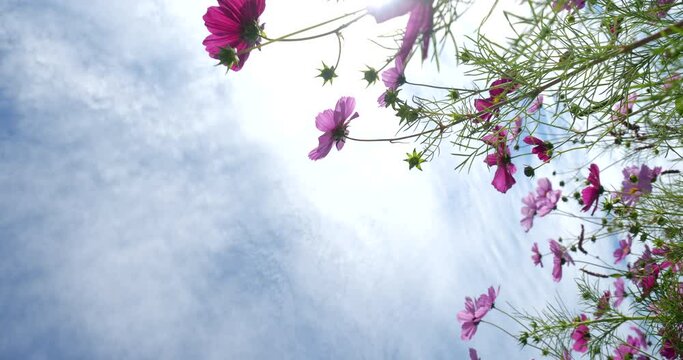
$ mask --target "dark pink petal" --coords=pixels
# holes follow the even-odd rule
[[[219,35],[223,35],[230,34],[239,40],[239,35],[241,27],[240,22],[239,14],[235,15],[232,14],[219,7],[214,6],[208,8],[206,13],[203,17],[203,19],[207,28],[212,34]]]
[[[480,360],[482,359],[478,358],[478,355],[476,350],[472,348],[469,348],[469,354],[470,360]]]
[[[544,141],[538,138],[531,136],[526,136],[523,140],[526,144],[533,145],[543,145],[544,143]]]
[[[504,166],[498,166],[496,172],[492,181],[492,186],[502,193],[506,193],[516,182],[512,175],[517,169],[511,164]]]
[[[489,167],[497,165],[498,159],[497,154],[493,153],[495,154],[491,154],[487,155],[484,161]]]
[[[516,88],[516,86],[512,84],[512,79],[507,78],[503,78],[493,82],[489,91],[490,97],[495,98],[513,92]]]
[[[595,208],[597,208],[597,201],[599,194],[599,189],[595,187],[590,186],[583,189],[581,195],[582,193],[582,198],[584,206],[581,210],[585,212],[589,210],[595,201]]]

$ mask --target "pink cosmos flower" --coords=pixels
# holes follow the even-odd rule
[[[623,188],[621,193],[623,202],[629,206],[633,206],[639,199],[641,195],[645,195],[652,192],[652,182],[655,181],[661,172],[661,167],[655,167],[654,169],[650,169],[647,165],[642,165],[639,170],[637,166],[626,167],[622,171],[624,178],[622,184]]]
[[[511,132],[512,136],[511,141],[512,141],[516,140],[521,133],[522,131],[522,118],[519,116],[517,116],[514,121],[514,126]]]
[[[387,89],[378,99],[378,104],[382,107],[387,107],[387,102],[385,98],[386,94],[391,91],[395,92],[406,80],[404,75],[405,69],[405,65],[403,60],[397,58],[395,62],[396,66],[386,70],[382,74],[382,80],[385,85]]]
[[[561,196],[561,190],[557,190],[553,191],[550,181],[546,178],[542,178],[538,180],[537,196],[530,192],[522,201],[526,205],[522,207],[521,212],[523,216],[520,222],[525,232],[528,232],[533,225],[533,217],[538,214],[540,218],[550,213],[555,207]]]
[[[465,309],[461,311],[457,314],[457,318],[461,325],[462,330],[461,337],[462,340],[471,340],[477,331],[477,327],[483,318],[493,306],[494,303],[497,296],[496,292],[493,287],[489,287],[488,294],[481,294],[475,303],[472,298],[468,297],[465,298]]]
[[[606,313],[609,308],[609,305],[611,294],[609,290],[608,290],[604,292],[602,296],[598,299],[596,312],[594,314],[596,318],[596,319],[601,317]]]
[[[265,0],[218,0],[219,6],[209,7],[203,18],[206,26],[211,34],[203,42],[209,55],[213,58],[218,59],[223,63],[231,65],[232,71],[239,71],[249,57],[250,49],[259,44],[262,27],[258,21],[265,8]],[[238,56],[239,61],[235,62],[224,57],[233,57]]]
[[[615,258],[615,264],[625,259],[627,255],[631,253],[632,239],[631,234],[627,234],[627,239],[623,239],[619,241],[619,248],[618,248],[614,251],[613,255]]]
[[[633,342],[634,346],[636,346],[640,348],[647,349],[648,347],[646,334],[637,327],[633,326],[629,328],[635,332],[637,337],[636,338],[635,337]]]
[[[614,307],[618,307],[623,301],[625,297],[625,284],[623,278],[619,278],[615,280],[614,285],[615,289],[614,294],[615,299],[613,305]]]
[[[421,48],[423,60],[427,58],[429,43],[433,29],[433,11],[432,0],[398,0],[380,7],[370,7],[367,12],[373,16],[378,23],[409,13],[410,15],[402,43],[397,54],[396,59],[400,59],[403,63],[407,63],[408,57],[419,35],[423,36]]]
[[[473,348],[469,348],[469,354],[470,360],[481,360],[478,356],[477,351]]]
[[[531,136],[526,136],[523,140],[526,144],[533,145],[532,153],[537,155],[540,160],[544,162],[549,162],[552,155],[552,151],[553,147],[552,143],[544,141],[538,138]]]
[[[562,277],[562,266],[567,263],[574,265],[573,259],[569,254],[566,248],[554,240],[549,240],[550,244],[550,249],[554,256],[553,259],[553,267],[552,274],[554,282],[559,282]]]
[[[541,262],[542,256],[540,253],[538,247],[538,245],[535,241],[531,249],[533,254],[532,255],[531,257],[534,264],[535,265],[539,265],[542,267],[543,267],[542,260]]]
[[[575,341],[572,347],[575,351],[582,353],[586,352],[588,348],[587,344],[590,338],[589,328],[586,324],[582,324],[577,326],[574,330],[571,335],[571,339]],[[588,320],[585,314],[581,314],[580,319],[581,322],[584,322]]]
[[[552,5],[552,9],[556,12],[558,12],[562,10],[566,10],[570,11],[575,8],[576,9],[581,9],[585,7],[585,0],[555,0]]]
[[[630,269],[630,273],[632,274],[631,280],[640,288],[643,293],[643,296],[647,296],[654,287],[658,278],[659,273],[661,269],[660,265],[655,262],[655,259],[652,258],[652,254],[649,247],[645,244],[645,250],[641,256],[633,265]]]
[[[531,115],[532,114],[538,111],[541,107],[543,103],[544,98],[542,94],[539,94],[534,100],[527,109],[527,114]]]
[[[632,109],[636,102],[638,95],[635,93],[629,93],[627,98],[621,101],[613,108],[614,114],[612,114],[611,119],[613,121],[620,120],[624,118],[629,115],[632,111]]]
[[[548,214],[555,209],[557,203],[561,197],[561,190],[553,190],[552,185],[548,178],[542,178],[538,180],[537,196],[536,201],[538,217],[542,217]]]
[[[516,167],[511,161],[511,157],[509,148],[507,144],[507,131],[496,126],[493,133],[485,136],[482,139],[485,143],[495,148],[495,153],[487,155],[484,161],[489,167],[498,166],[491,184],[499,191],[505,194],[516,182],[513,176],[516,171]]]
[[[341,97],[338,101],[334,110],[330,109],[324,111],[318,114],[316,118],[316,126],[319,130],[325,132],[319,138],[319,143],[318,147],[312,150],[308,155],[311,160],[318,160],[324,158],[330,151],[334,143],[339,151],[343,148],[348,131],[347,129],[349,122],[359,116],[357,112],[354,113],[355,101],[354,97]]]
[[[590,185],[582,190],[582,199],[585,206],[580,210],[585,212],[589,210],[592,205],[595,204],[594,208],[591,214],[593,215],[597,209],[598,205],[598,199],[601,193],[604,191],[600,183],[599,170],[598,166],[595,164],[591,164],[589,168],[589,172],[588,181]]]

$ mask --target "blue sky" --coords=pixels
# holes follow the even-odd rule
[[[305,156],[317,143],[314,116],[334,104],[340,95],[356,95],[361,116],[350,127],[355,136],[370,137],[394,133],[395,118],[375,105],[381,86],[364,89],[358,72],[367,59],[352,55],[364,49],[379,62],[387,55],[369,47],[363,35],[376,27],[370,19],[349,31],[340,76],[333,87],[321,88],[314,69],[336,57],[334,41],[286,46],[275,45],[253,54],[242,72],[225,75],[204,52],[201,42],[207,34],[201,17],[213,1],[32,1],[6,1],[0,4],[0,270],[0,358],[129,359],[246,358],[463,358],[469,346],[477,347],[483,358],[500,358],[500,351],[517,354],[517,345],[492,327],[482,327],[472,343],[462,343],[455,315],[463,306],[463,296],[480,294],[490,285],[502,285],[500,301],[527,308],[542,303],[540,295],[557,292],[571,301],[568,283],[553,285],[548,269],[534,269],[529,258],[532,241],[545,242],[565,220],[555,217],[542,218],[528,235],[519,228],[520,199],[533,185],[523,179],[505,196],[488,185],[493,174],[483,164],[468,174],[453,171],[457,161],[445,151],[421,173],[408,171],[401,159],[413,144],[351,144],[315,164]],[[307,24],[295,14],[313,5],[322,16],[355,6],[310,0],[299,3],[269,1],[264,17],[269,33],[280,34]],[[456,70],[437,75],[428,65],[411,64],[410,71],[426,80],[461,79]],[[403,27],[403,19],[377,29]]]

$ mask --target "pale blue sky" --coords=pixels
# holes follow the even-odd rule
[[[225,74],[205,53],[200,43],[207,34],[201,17],[213,1],[43,1],[6,1],[0,4],[0,304],[0,358],[129,359],[246,358],[463,358],[473,345],[486,360],[517,353],[517,344],[490,327],[483,327],[472,342],[462,343],[455,315],[462,308],[464,295],[477,295],[491,285],[501,285],[500,303],[511,302],[523,308],[541,304],[540,294],[571,293],[552,283],[548,268],[534,269],[529,258],[532,241],[544,244],[563,220],[553,216],[541,220],[528,236],[519,227],[520,198],[533,186],[519,175],[519,184],[504,196],[488,185],[494,173],[481,164],[469,174],[453,172],[456,162],[447,149],[421,173],[408,171],[401,159],[413,144],[350,144],[315,164],[305,156],[317,143],[314,116],[334,104],[340,95],[356,95],[361,116],[350,128],[354,136],[365,137],[394,134],[394,117],[374,104],[382,86],[365,89],[358,72],[364,63],[379,64],[386,54],[370,60],[352,54],[369,44],[361,35],[375,26],[369,18],[347,34],[348,49],[335,87],[322,87],[314,72],[321,60],[333,61],[335,43],[268,47],[252,56],[242,72]],[[271,0],[263,16],[270,34],[280,34],[309,23],[294,15],[317,5],[331,14],[341,12],[335,3],[318,0],[291,2]],[[409,71],[427,81],[438,78],[428,65],[413,64]],[[463,82],[448,59],[440,78]],[[403,26],[405,19],[386,24],[384,29]]]

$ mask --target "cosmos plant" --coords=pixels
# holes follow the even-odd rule
[[[267,37],[263,20],[277,15],[266,12],[266,0],[220,0],[203,15],[208,34],[203,44],[210,58],[236,73],[244,67],[252,51],[266,57],[268,44],[330,38],[338,45],[335,64],[323,62],[317,71],[325,92],[338,76],[344,41],[359,41],[343,36],[344,31],[365,17],[401,26],[394,36],[372,39],[387,55],[380,59],[365,59],[370,64],[362,72],[366,86],[377,86],[378,98],[340,97],[335,106],[320,104],[321,113],[300,120],[311,125],[311,136],[317,132],[317,146],[307,154],[311,160],[336,161],[336,157],[326,158],[334,146],[341,151],[347,142],[400,143],[415,141],[405,159],[409,169],[423,170],[440,153],[453,153],[456,170],[475,169],[489,172],[491,181],[482,182],[476,191],[492,191],[502,198],[512,196],[519,209],[510,209],[510,217],[520,220],[520,249],[531,257],[525,259],[539,277],[530,281],[575,282],[577,295],[571,299],[548,299],[546,308],[530,310],[494,305],[500,290],[493,287],[476,297],[465,297],[463,309],[454,309],[451,321],[459,325],[461,341],[474,339],[480,326],[494,325],[521,345],[538,350],[539,355],[560,359],[595,358],[630,359],[683,359],[683,178],[679,169],[683,158],[683,95],[682,84],[683,2],[667,0],[554,0],[522,2],[516,11],[504,11],[495,2],[475,33],[463,38],[454,35],[473,0],[397,0],[347,13],[281,36]],[[356,103],[378,106],[396,117],[396,127],[384,138],[366,138],[356,129],[350,137],[349,124],[357,116]],[[423,73],[410,62],[443,70],[453,65],[464,73],[466,86],[456,86],[453,79],[420,83]],[[486,36],[486,26],[494,12],[506,19],[508,42],[499,44]],[[493,323],[502,316],[514,318],[517,329],[506,330]],[[454,358],[482,359],[477,349],[470,348],[468,354],[453,354]],[[440,60],[457,59],[456,66]]]

